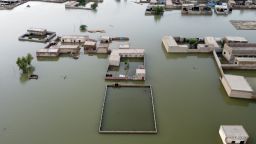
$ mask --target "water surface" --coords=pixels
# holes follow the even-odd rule
[[[129,1],[123,1],[105,0],[99,7],[97,12],[80,10],[65,10],[64,4],[58,4],[35,2],[29,2],[31,8],[27,8],[25,4],[10,11],[0,11],[1,26],[0,31],[1,42],[0,67],[0,144],[82,144],[86,143],[123,144],[143,143],[152,144],[158,143],[167,144],[222,144],[218,131],[220,124],[240,124],[244,126],[250,135],[250,143],[256,143],[256,131],[255,120],[256,103],[250,100],[232,99],[227,96],[219,80],[219,74],[213,58],[210,54],[196,55],[166,54],[161,45],[161,37],[166,34],[193,37],[216,36],[221,37],[227,35],[245,36],[248,40],[256,42],[255,31],[237,31],[228,21],[239,19],[248,20],[254,20],[256,16],[255,11],[234,11],[228,16],[181,16],[180,11],[174,11],[166,12],[163,17],[144,16],[146,5],[139,5]],[[34,60],[33,64],[36,68],[35,73],[39,75],[39,80],[21,81],[19,71],[15,63],[17,58],[31,52],[34,57],[36,50],[45,46],[44,44],[18,41],[18,37],[31,27],[42,27],[55,32],[59,35],[70,34],[81,34],[78,27],[82,24],[87,24],[89,29],[105,29],[110,36],[129,36],[131,47],[146,49],[146,57],[147,79],[145,83],[153,85],[153,93],[155,100],[156,115],[159,133],[155,135],[106,135],[98,133],[98,127],[100,122],[101,108],[104,97],[105,86],[109,83],[104,81],[108,61],[104,56],[90,56],[82,54],[78,61],[68,57],[62,57],[55,61],[40,61]],[[102,34],[94,34],[90,37],[97,37]]]

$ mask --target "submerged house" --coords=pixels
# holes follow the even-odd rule
[[[99,45],[97,47],[97,53],[100,54],[107,54],[109,51],[109,43],[99,43]]]
[[[204,4],[198,4],[200,5],[192,4],[182,4],[182,6],[181,13],[184,14],[204,15],[212,15],[212,9],[206,5]]]
[[[72,57],[73,55],[74,54],[79,54],[80,52],[81,47],[83,47],[85,43],[89,38],[88,36],[72,35],[74,36],[68,35],[66,36],[58,37],[53,41],[48,44],[44,49],[41,49],[37,51],[37,56],[39,57],[58,56],[61,54],[71,54]]]
[[[233,7],[231,8],[238,9],[256,9],[256,1],[254,0],[229,0],[229,4]]]
[[[109,57],[109,65],[115,66],[119,66],[120,62],[120,58],[123,57],[123,58],[127,57],[132,58],[143,58],[144,56],[144,49],[139,49],[130,48],[126,49],[113,49]]]
[[[24,3],[26,1],[22,2],[21,0],[0,0],[0,10],[3,9],[11,9],[15,7],[20,4]]]
[[[88,36],[76,35],[64,35],[66,36],[62,36],[60,42],[64,44],[66,43],[79,44],[86,43],[84,42],[90,38]]]
[[[206,53],[211,52],[214,50],[218,50],[221,48],[214,37],[206,37],[202,39],[196,38],[185,38],[179,37],[165,36],[162,38],[162,42],[165,48],[168,53]]]
[[[245,129],[244,130],[243,126],[239,125],[221,125],[219,130],[219,134],[222,140],[223,144],[246,144],[249,138],[249,136]]]
[[[221,79],[222,84],[227,93],[229,97],[237,98],[252,99],[254,98],[254,91],[248,82],[245,78],[246,77],[234,75],[224,74],[222,78]]]
[[[0,5],[4,6],[5,5],[10,5],[15,4],[20,2],[20,0],[0,0]]]
[[[79,53],[81,48],[80,47],[79,45],[59,45],[58,48],[60,52],[60,53],[65,54],[78,54]]]
[[[235,57],[234,65],[235,64],[239,66],[247,67],[256,68],[256,58],[254,57]]]
[[[53,38],[57,35],[56,34],[55,32],[51,32],[46,29],[40,28],[31,28],[29,29],[28,29],[26,33],[20,36],[19,39],[20,41],[24,41],[39,42],[44,43],[48,42]]]
[[[96,50],[96,46],[97,42],[93,40],[87,40],[84,44],[84,51],[90,53],[95,53],[97,49]]]
[[[225,36],[223,40],[224,40],[225,43],[248,43],[248,40],[247,39],[243,37],[233,36]]]
[[[216,4],[214,8],[216,14],[219,15],[228,15],[231,11],[232,10],[228,7],[227,3],[223,3],[219,4]]]
[[[230,63],[234,63],[236,61],[238,64],[241,60],[241,63],[246,63],[244,62],[248,61],[248,63],[254,63],[255,60],[252,59],[256,59],[256,43],[226,43],[224,46],[224,48],[222,54],[226,60]],[[243,57],[243,59],[239,58],[235,58],[238,57]]]
[[[37,58],[38,57],[58,57],[60,53],[60,50],[58,49],[53,49],[55,48],[49,49],[47,49],[43,48],[45,49],[40,49],[36,51]]]
[[[31,28],[27,30],[29,34],[36,35],[43,36],[47,34],[47,30],[46,29],[38,28]]]
[[[113,49],[109,57],[109,64],[105,79],[108,80],[145,80],[146,74],[146,72],[144,64],[144,49],[124,48],[118,49]],[[134,61],[135,59],[135,63]]]
[[[157,5],[162,4],[163,6],[166,2],[166,0],[149,0],[149,3],[153,5]]]

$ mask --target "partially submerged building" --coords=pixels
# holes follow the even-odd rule
[[[8,10],[12,9],[17,6],[24,3],[25,2],[27,1],[17,0],[0,0],[0,10],[4,10],[2,9]]]
[[[168,53],[206,53],[211,52],[214,50],[218,50],[221,48],[214,37],[205,37],[204,39],[194,38],[185,38],[179,37],[165,36],[162,38],[162,42],[164,46],[164,47]]]
[[[237,36],[225,36],[223,40],[224,40],[225,43],[248,43],[248,40],[246,38]]]
[[[245,129],[244,130],[243,126],[239,125],[221,125],[219,130],[219,134],[222,140],[223,144],[246,144],[249,138],[249,136]]]
[[[169,10],[175,9],[179,10],[180,8],[181,10],[182,4],[180,0],[166,0],[165,4],[165,8],[166,10],[171,9]]]
[[[227,3],[222,3],[220,4],[216,4],[214,8],[215,13],[218,15],[226,15],[230,14],[231,10],[232,11],[229,7]]]
[[[112,50],[112,51],[109,57],[109,64],[113,66],[119,66],[120,62],[120,58],[123,57],[123,58],[127,57],[134,58],[143,58],[144,56],[144,49],[137,49],[130,48],[126,49],[116,49]]]
[[[240,98],[249,99],[253,99],[255,97],[255,93],[254,91],[248,82],[245,78],[246,77],[234,75],[224,74],[221,79],[221,81],[229,97]]]
[[[53,41],[49,43],[46,47],[37,51],[37,56],[40,57],[58,56],[61,54],[71,54],[71,56],[73,56],[79,54],[80,52],[81,47],[83,47],[85,43],[89,38],[88,36],[78,35],[64,35],[66,36],[58,37]]]
[[[256,43],[226,43],[224,46],[223,53],[222,53],[225,59],[230,63],[234,63],[236,57],[255,58],[256,56]],[[237,59],[238,61],[241,59]],[[242,59],[245,60],[247,59]]]
[[[93,40],[87,40],[86,42],[85,40],[84,47],[84,51],[88,53],[96,53],[97,51],[96,47],[97,49],[96,44],[97,46],[97,41]]]
[[[256,9],[256,2],[253,0],[229,0],[228,2],[230,6],[234,9]]]
[[[182,6],[181,13],[184,14],[199,15],[212,15],[212,9],[205,4],[182,4]]]
[[[223,50],[222,55],[227,62],[223,64],[222,65],[223,69],[256,69],[256,43],[226,43]]]
[[[63,45],[62,44],[58,46],[58,48],[61,54],[78,54],[79,53],[81,48],[80,45],[71,45],[69,44]]]
[[[55,49],[51,48],[53,49],[40,49],[36,51],[36,55],[39,57],[58,57],[60,53],[60,50],[59,49]]]
[[[91,0],[89,1],[85,1],[87,2],[83,5],[81,5],[81,3],[77,1],[69,1],[65,4],[65,8],[68,9],[81,9],[88,10],[92,10],[91,5],[95,2],[91,2]],[[101,1],[94,0],[92,1],[99,2]]]
[[[105,80],[145,80],[146,76],[146,72],[144,64],[144,49],[124,48],[118,49],[113,49],[109,57],[109,64]]]
[[[54,32],[47,31],[46,29],[38,28],[31,28],[26,31],[28,32],[19,37],[19,40],[22,41],[27,41],[38,42],[45,43],[50,41],[50,40],[56,36],[56,33]]]
[[[64,35],[66,36],[62,36],[60,40],[61,43],[63,44],[67,43],[78,44],[82,44],[86,42],[87,39],[88,41],[89,37],[90,36],[78,35]]]
[[[109,53],[109,43],[99,43],[99,45],[97,47],[97,53],[100,54],[105,54]]]

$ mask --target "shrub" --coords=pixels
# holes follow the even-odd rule
[[[80,31],[87,31],[87,25],[80,25]]]

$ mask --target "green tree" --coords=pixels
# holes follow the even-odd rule
[[[155,14],[158,15],[159,15],[163,14],[164,10],[165,9],[161,6],[156,6],[155,9]]]
[[[26,58],[28,65],[31,65],[32,59],[33,61],[33,57],[29,52],[26,57]]]
[[[22,70],[23,73],[28,73],[31,66],[31,61],[32,63],[33,58],[31,54],[26,54],[28,55],[24,57],[24,56],[20,58],[20,57],[17,58],[16,63],[18,66],[20,70]]]

